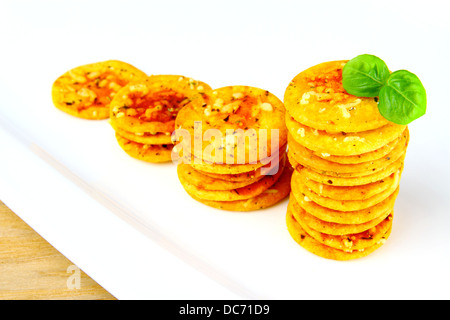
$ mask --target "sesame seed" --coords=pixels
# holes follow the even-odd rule
[[[356,136],[349,136],[343,139],[344,142],[352,142],[354,141],[365,142],[365,138],[363,138]]]
[[[262,103],[260,107],[262,110],[270,112],[273,111],[273,108],[271,104],[266,102],[264,103]]]
[[[234,99],[239,99],[243,97],[245,95],[242,93],[233,93],[232,96]]]
[[[311,94],[308,92],[307,92],[303,94],[301,100],[300,99],[300,104],[304,105],[309,103],[309,98],[310,100]]]

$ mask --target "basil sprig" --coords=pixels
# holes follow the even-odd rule
[[[356,57],[348,62],[343,69],[343,85],[345,90],[350,94],[361,97],[379,97],[378,102],[378,108],[381,115],[388,120],[397,124],[406,125],[417,119],[425,114],[427,102],[426,91],[418,77],[414,74],[405,70],[401,70],[391,73],[384,61],[377,57],[372,55],[365,54]]]

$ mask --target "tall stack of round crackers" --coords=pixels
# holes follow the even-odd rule
[[[342,70],[347,61],[334,61],[320,64],[303,71],[292,80],[286,90],[284,100],[286,111],[286,125],[288,129],[289,160],[295,169],[291,181],[291,193],[286,216],[288,230],[295,241],[310,252],[322,257],[337,260],[348,260],[366,256],[381,246],[390,235],[393,222],[395,200],[399,191],[399,184],[409,138],[408,127],[388,122],[378,111],[377,98],[366,98],[349,95],[342,86]]]
[[[154,163],[171,161],[171,154],[173,146],[171,135],[175,127],[175,120],[178,113],[184,106],[211,90],[210,86],[205,83],[182,76],[174,75],[154,75],[131,82],[116,94],[110,105],[110,122],[115,131],[117,141],[122,149],[133,158]]]
[[[177,167],[179,180],[186,191],[193,199],[212,207],[232,211],[251,211],[270,207],[288,196],[292,171],[286,156],[287,131],[284,119],[285,109],[282,101],[268,91],[248,86],[229,86],[214,90],[191,102],[179,112],[176,121],[176,130],[174,154],[179,155],[181,160]]]

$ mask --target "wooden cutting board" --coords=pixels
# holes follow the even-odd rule
[[[94,300],[115,300],[115,298],[54,248],[0,201],[0,300],[65,300],[69,299]]]

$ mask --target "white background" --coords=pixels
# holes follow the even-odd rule
[[[448,87],[450,40],[447,1],[194,1],[33,1],[0,1],[0,199],[61,252],[119,299],[214,299],[218,298],[321,299],[448,299],[450,256],[449,134],[447,125],[449,116]],[[428,92],[428,113],[410,125],[411,140],[395,209],[394,228],[388,243],[367,258],[343,263],[316,257],[295,244],[286,231],[284,219],[287,202],[270,209],[248,214],[238,214],[214,210],[190,199],[179,184],[173,164],[154,165],[140,162],[126,156],[118,147],[112,130],[106,121],[90,122],[67,116],[53,107],[50,94],[53,81],[67,70],[79,65],[111,59],[123,60],[150,74],[180,74],[206,82],[213,87],[232,85],[251,85],[271,91],[281,99],[290,80],[301,71],[320,62],[350,58],[368,52],[382,58],[391,70],[405,69],[418,74]]]

